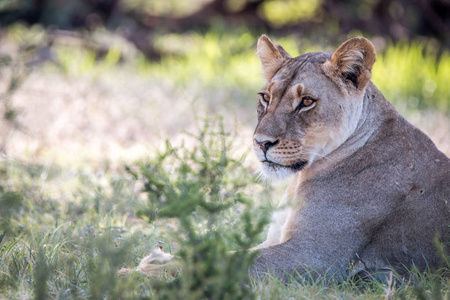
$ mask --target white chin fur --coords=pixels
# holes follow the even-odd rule
[[[276,166],[270,165],[266,163],[262,163],[260,166],[259,170],[256,172],[259,174],[259,178],[261,178],[266,181],[271,181],[275,182],[278,181],[282,181],[296,173],[293,170],[279,166]]]

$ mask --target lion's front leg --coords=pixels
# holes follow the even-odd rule
[[[314,280],[321,277],[327,280],[333,278],[340,281],[347,277],[349,272],[349,264],[350,258],[346,259],[333,259],[327,258],[325,253],[323,253],[324,249],[307,249],[292,241],[288,241],[283,243],[265,248],[259,249],[260,253],[256,258],[250,269],[250,274],[255,277],[260,278],[267,275],[274,276],[283,280],[293,278],[297,280],[301,279]],[[325,254],[323,258],[321,254]]]
[[[312,276],[315,278],[320,275],[320,271],[318,269],[318,265],[312,266],[308,263],[308,259],[299,253],[299,249],[289,241],[284,243],[265,248],[259,249],[260,253],[256,258],[250,269],[250,274],[255,277],[260,278],[267,275],[274,276],[280,279],[285,280],[291,278],[296,278],[298,274],[302,277],[308,277]],[[321,265],[326,265],[324,261]]]
[[[250,250],[256,250],[266,248],[270,246],[276,245],[284,242],[284,237],[283,233],[286,232],[285,228],[288,219],[292,211],[289,207],[281,210],[276,211],[273,213],[266,240],[262,243],[254,247]]]
[[[373,226],[377,224],[362,223],[358,218],[351,217],[355,209],[345,205],[323,203],[311,203],[291,213],[284,227],[283,235],[286,239],[282,243],[258,249],[260,252],[250,270],[252,275],[259,277],[269,274],[285,279],[292,275],[299,275],[304,278],[317,277],[333,278],[340,280],[349,275],[351,262],[355,260],[355,255],[367,244],[368,238],[365,233],[368,226]],[[364,213],[358,212],[358,217]]]

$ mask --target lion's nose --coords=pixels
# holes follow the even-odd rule
[[[279,143],[279,140],[271,141],[269,140],[259,141],[256,139],[255,138],[255,142],[260,146],[261,150],[265,153],[272,147]]]

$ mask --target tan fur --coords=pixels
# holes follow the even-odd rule
[[[279,49],[277,45],[270,40],[267,36],[263,35],[258,41],[257,50],[260,60],[263,66],[263,76],[268,80],[273,77],[277,71],[281,68],[282,65],[285,60],[290,58],[289,54],[283,49]]]
[[[292,275],[307,276],[342,279],[360,272],[375,272],[393,269],[401,274],[414,265],[421,270],[438,267],[440,259],[436,251],[435,236],[449,248],[450,234],[450,160],[438,150],[429,138],[402,118],[370,81],[372,67],[376,59],[375,49],[369,40],[360,37],[351,39],[340,46],[332,55],[324,53],[310,53],[294,58],[286,58],[280,63],[279,47],[264,35],[258,44],[258,53],[263,53],[262,66],[270,90],[263,88],[262,93],[269,93],[271,103],[258,106],[258,122],[254,135],[254,150],[262,165],[261,172],[264,177],[277,179],[292,175],[292,180],[270,227],[268,239],[256,248],[261,252],[250,272],[256,276],[271,273],[282,278]],[[306,95],[316,101],[311,107],[295,110]]]
[[[370,72],[376,59],[376,52],[374,46],[366,39],[360,37],[356,37],[349,40],[341,45],[333,54],[329,62],[325,63],[323,68],[325,72],[341,89],[344,93],[349,92],[348,83],[342,78],[347,74],[353,74],[358,77],[358,89],[356,90],[363,91],[372,76]]]

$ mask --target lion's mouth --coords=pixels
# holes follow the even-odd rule
[[[301,171],[307,164],[307,161],[301,161],[289,166],[283,165],[273,162],[269,160],[265,160],[261,162],[271,167],[276,168],[286,168],[291,170],[295,172]]]

